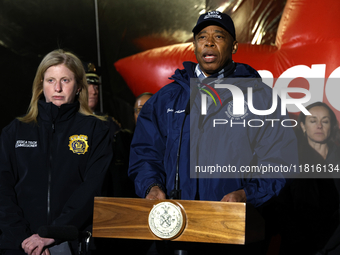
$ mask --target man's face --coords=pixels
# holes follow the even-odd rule
[[[198,62],[202,71],[208,76],[209,76],[221,70],[224,66],[232,61],[232,54],[237,52],[238,44],[233,38],[226,30],[221,27],[215,25],[211,25],[204,28],[195,36],[194,45],[194,51]]]
[[[94,112],[98,103],[99,89],[99,85],[92,84],[88,84],[88,104],[91,110]]]
[[[137,123],[137,119],[140,112],[143,106],[146,102],[151,96],[149,95],[144,95],[142,96],[136,100],[134,107],[134,113],[135,123]]]

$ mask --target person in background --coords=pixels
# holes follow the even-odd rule
[[[108,115],[109,125],[110,123],[111,138],[113,142],[113,150],[114,152],[113,161],[109,171],[106,186],[106,195],[114,197],[136,197],[133,184],[127,175],[129,156],[129,151],[133,133],[127,129],[121,129],[120,124],[112,117]],[[98,110],[99,100],[100,78],[100,70],[91,62],[82,62],[86,73],[86,77],[89,89],[89,93],[88,104],[94,114],[104,116],[104,114]]]
[[[153,94],[149,92],[145,92],[145,93],[140,94],[136,99],[134,106],[134,114],[135,122],[137,125],[137,119],[140,112],[143,106],[150,97],[154,95]]]
[[[84,63],[85,73],[86,71],[86,77],[88,85],[88,91],[89,95],[88,100],[88,104],[93,113],[94,113],[98,112],[97,107],[98,109],[99,95],[99,89],[100,81],[98,73],[97,75],[97,70],[94,64],[92,63]]]
[[[336,228],[339,227],[339,208],[340,178],[333,178],[332,173],[316,172],[312,173],[312,169],[324,169],[324,167],[336,169],[340,167],[340,139],[339,125],[335,115],[331,108],[326,104],[322,102],[317,102],[305,107],[312,114],[307,116],[300,112],[298,119],[298,125],[296,129],[296,135],[298,140],[299,156],[299,162],[301,167],[310,169],[303,176],[294,180],[291,184],[286,186],[280,197],[278,213],[280,216],[281,241],[280,254],[316,254],[319,250],[321,254],[340,254],[340,238],[339,231],[335,232]]]
[[[102,68],[98,67],[92,62],[83,62],[84,67],[86,74],[86,78],[89,85],[89,105],[93,112],[99,115],[107,114],[117,122],[122,129],[128,129],[132,131],[134,127],[133,112],[133,107],[122,99],[113,95],[109,97],[106,97],[106,110],[103,114],[100,109],[100,90],[104,86],[101,84]],[[109,92],[107,88],[106,93]]]
[[[128,177],[127,173],[129,158],[130,143],[131,143],[133,133],[128,129],[122,129],[119,123],[111,116],[107,116],[110,130],[110,136],[112,140],[113,156],[105,181],[103,191],[103,195],[109,197],[137,197],[135,191],[133,183]],[[102,116],[106,116],[106,115],[99,111],[99,101],[100,79],[100,69],[96,68],[96,65],[91,62],[82,62],[85,70],[89,93],[88,104],[94,114]],[[137,249],[136,246],[130,246],[127,244],[128,240],[114,240],[106,238],[94,238],[94,242],[96,249],[93,253],[93,255],[106,253],[111,250],[119,250],[118,247],[122,247],[126,251],[134,253]]]
[[[100,105],[100,91],[102,88],[101,79],[102,68],[98,67],[92,62],[83,62],[83,64],[86,74],[87,81],[89,85],[88,92],[89,90],[89,97],[88,102],[89,106],[94,113],[98,115],[108,115],[112,118],[114,122],[119,125],[119,128],[133,130],[132,125],[134,121],[133,118],[133,110],[132,106],[121,99],[113,96],[107,99],[106,105],[110,107],[103,112],[101,112]]]
[[[75,226],[80,232],[89,229],[92,224],[94,197],[102,195],[102,186],[112,158],[112,145],[106,118],[94,115],[88,105],[88,87],[82,62],[72,53],[61,50],[55,50],[45,56],[38,67],[33,84],[31,101],[27,114],[12,121],[8,126],[4,128],[0,137],[0,213],[0,248],[5,255],[15,254],[43,255],[56,254],[78,254],[78,243],[60,239],[40,237],[37,233],[41,226],[63,227],[69,225]]]
[[[105,114],[99,111],[99,100],[100,78],[100,72],[92,62],[83,62],[84,69],[86,74],[86,78],[88,86],[88,105],[94,114],[102,116],[105,116]],[[108,118],[112,125],[111,124],[111,129],[114,135],[116,133],[120,130],[120,123],[110,116],[109,118]]]

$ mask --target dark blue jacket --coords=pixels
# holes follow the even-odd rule
[[[144,197],[149,186],[155,183],[161,184],[168,196],[174,187],[179,138],[182,124],[185,119],[179,165],[180,181],[180,188],[182,192],[182,199],[192,200],[198,197],[200,200],[219,201],[227,194],[238,189],[245,189],[247,200],[257,207],[278,194],[286,182],[284,175],[280,172],[270,175],[245,172],[250,165],[293,168],[298,162],[296,139],[292,127],[282,127],[281,121],[289,118],[285,115],[281,117],[279,101],[276,111],[270,116],[258,116],[251,113],[248,107],[244,116],[234,116],[230,114],[233,102],[231,92],[226,89],[216,89],[222,101],[222,105],[211,105],[205,116],[201,115],[201,95],[197,92],[189,116],[185,118],[185,111],[190,95],[190,78],[195,78],[194,71],[196,64],[191,62],[183,62],[185,69],[176,71],[172,78],[174,82],[164,87],[146,102],[139,116],[131,147],[129,174],[135,182],[136,191],[139,196]],[[255,109],[264,110],[271,108],[272,102],[272,89],[263,83],[256,70],[247,65],[237,63],[234,70],[223,83],[236,84],[242,91],[247,102],[247,87],[253,87],[253,104]],[[205,172],[207,166],[214,166],[216,171],[219,165],[232,168],[237,172],[229,172],[213,173]],[[222,118],[229,122],[224,125],[217,125],[213,128],[213,120]],[[277,121],[265,121],[273,118]],[[230,125],[230,121],[234,121],[234,125]],[[197,166],[202,170],[197,172]],[[283,123],[288,126],[288,121]]]

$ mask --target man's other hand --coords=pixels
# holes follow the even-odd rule
[[[156,200],[165,199],[166,197],[165,193],[157,186],[153,186],[155,187],[152,187],[150,191],[146,197],[146,199],[152,200]]]
[[[242,189],[230,193],[224,196],[221,201],[226,202],[246,202],[247,200],[245,192],[243,189]]]

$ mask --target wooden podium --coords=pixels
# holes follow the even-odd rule
[[[180,207],[185,218],[184,226],[179,235],[168,240],[177,241],[214,243],[235,244],[244,244],[259,241],[264,239],[264,220],[252,205],[244,203],[232,203],[205,201],[179,200],[152,200],[132,198],[95,197],[94,205],[93,232],[93,237],[134,239],[155,240],[162,240],[163,238],[156,236],[149,226],[149,218],[151,210],[158,204],[164,202],[170,202]]]

